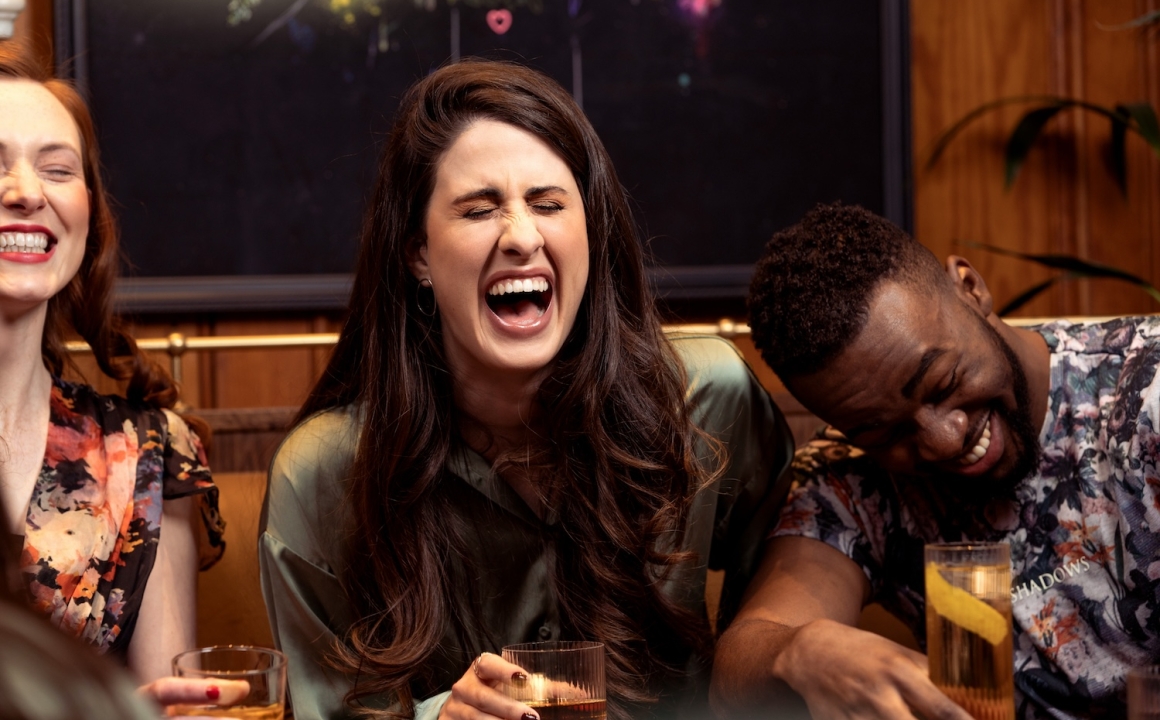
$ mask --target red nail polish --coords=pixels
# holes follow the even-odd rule
[[[512,681],[520,683],[527,681],[528,678],[526,674],[520,671],[515,671],[511,677]]]
[[[521,720],[540,720],[539,716],[529,713],[525,713],[521,716]]]
[[[220,696],[220,689],[216,686],[210,685],[206,690],[206,697],[210,700],[217,700]]]

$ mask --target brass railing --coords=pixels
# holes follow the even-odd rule
[[[175,332],[164,338],[141,338],[136,341],[139,348],[146,351],[164,351],[169,355],[171,374],[179,383],[182,379],[182,359],[187,351],[233,350],[274,348],[328,347],[334,345],[340,336],[336,333],[325,333],[219,336],[189,336]],[[668,332],[696,334],[714,334],[729,339],[750,334],[749,325],[728,319],[723,319],[715,323],[667,325],[663,328]],[[89,345],[82,341],[70,341],[65,346],[70,353],[82,353],[91,351]]]
[[[170,357],[172,377],[180,382],[182,378],[182,357],[189,351],[231,350],[273,348],[327,347],[336,344],[339,335],[334,333],[281,334],[229,336],[189,336],[175,332],[164,338],[144,338],[136,340],[138,347],[146,351],[165,351]],[[697,323],[664,325],[665,332],[716,335],[728,339],[750,335],[749,324],[725,318],[715,323]],[[1033,325],[1060,319],[1076,321],[1099,322],[1110,320],[1113,316],[1101,317],[1049,318],[1005,318],[1008,324],[1018,326]],[[84,341],[69,341],[66,349],[74,354],[91,351]]]

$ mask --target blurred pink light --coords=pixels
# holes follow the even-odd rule
[[[720,6],[723,0],[678,0],[678,7],[683,10],[690,13],[698,18],[705,18],[713,8]]]

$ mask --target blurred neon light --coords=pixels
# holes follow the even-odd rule
[[[707,17],[711,10],[721,5],[723,0],[678,0],[678,7],[699,19]]]

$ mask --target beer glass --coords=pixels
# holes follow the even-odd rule
[[[181,716],[236,718],[240,720],[283,720],[286,685],[286,656],[280,652],[269,648],[246,646],[214,646],[185,651],[174,657],[172,663],[174,676],[204,679],[243,680],[249,683],[250,693],[237,703],[228,706],[204,704],[175,706],[170,713]]]
[[[1147,666],[1130,669],[1127,682],[1128,720],[1160,720],[1160,666]]]
[[[502,648],[502,658],[521,667],[527,675],[527,680],[512,680],[504,684],[503,691],[510,697],[534,708],[542,720],[606,720],[604,645],[596,642],[550,641],[512,645]]]
[[[925,564],[927,646],[931,681],[945,694],[977,720],[1013,720],[1015,715],[1014,701],[1012,617],[1011,612],[1009,545],[1000,543],[941,543],[925,545]]]

